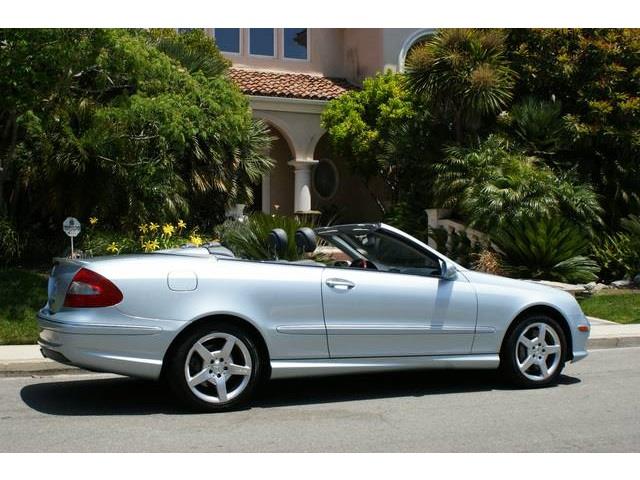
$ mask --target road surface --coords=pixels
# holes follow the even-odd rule
[[[170,451],[241,452],[283,451],[288,452],[356,452],[398,451],[403,452],[465,451],[574,452],[640,452],[640,347],[593,351],[586,360],[566,367],[560,386],[535,390],[514,390],[493,372],[437,371],[312,379],[271,381],[248,410],[219,414],[194,414],[181,410],[159,384],[109,375],[64,375],[35,378],[0,378],[0,452]]]

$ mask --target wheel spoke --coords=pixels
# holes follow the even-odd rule
[[[220,356],[224,358],[228,358],[230,356],[231,352],[232,351],[235,344],[235,340],[230,338],[228,338],[225,344],[220,352]]]
[[[219,401],[223,402],[227,401],[227,394],[226,381],[223,375],[220,377],[216,378],[216,382],[215,383]]]
[[[546,334],[546,325],[544,324],[540,324],[539,328],[538,337],[538,343],[543,343],[541,344],[546,345],[546,340],[545,342]]]
[[[521,335],[519,339],[519,343],[520,343],[526,347],[528,348],[532,347],[534,343],[533,340],[523,335]]]
[[[200,356],[204,362],[208,362],[213,359],[212,351],[211,353],[202,343],[198,342],[194,345],[194,347],[196,351]]]
[[[521,371],[525,372],[527,370],[534,364],[535,358],[533,355],[529,355],[525,360],[520,366]]]
[[[188,382],[191,387],[194,387],[210,379],[210,375],[207,368],[205,368],[197,374],[194,377],[190,378]]]
[[[237,375],[246,376],[251,374],[251,368],[247,366],[238,365],[234,364],[230,364],[228,367],[228,371],[230,375]]]
[[[548,370],[545,359],[543,359],[538,364],[543,378],[546,378],[548,375]]]
[[[547,355],[556,354],[560,352],[560,346],[558,345],[548,345],[545,347],[546,353]]]

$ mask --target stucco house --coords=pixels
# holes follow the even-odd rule
[[[254,209],[273,214],[275,209],[282,214],[305,213],[339,209],[340,221],[369,221],[379,219],[380,213],[363,182],[350,174],[345,164],[331,155],[327,139],[320,123],[320,116],[327,102],[360,85],[364,78],[387,70],[402,71],[410,47],[432,33],[434,29],[382,29],[232,28],[211,28],[206,30],[215,40],[223,55],[233,63],[229,75],[249,98],[254,116],[264,120],[269,126],[275,139],[270,154],[275,164],[270,174],[264,177],[262,184],[255,194]]]

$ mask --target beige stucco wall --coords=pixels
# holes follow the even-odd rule
[[[371,76],[380,71],[381,71],[383,58],[382,51],[383,34],[381,29],[352,28],[344,30],[344,52],[343,59],[345,67],[345,77],[353,83],[360,84],[365,77]]]

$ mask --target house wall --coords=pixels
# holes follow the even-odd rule
[[[342,57],[343,48],[343,39],[344,29],[308,29],[309,60],[288,59],[283,56],[284,49],[283,44],[283,29],[276,29],[276,56],[271,58],[249,55],[249,29],[244,27],[241,31],[241,55],[222,53],[226,58],[232,61],[233,65],[238,67],[262,70],[269,70],[285,72],[315,74],[331,77],[345,78],[344,66]]]
[[[344,48],[343,59],[346,78],[353,83],[360,84],[365,77],[372,76],[382,70],[383,63],[383,29],[350,28],[352,29],[344,29]]]

